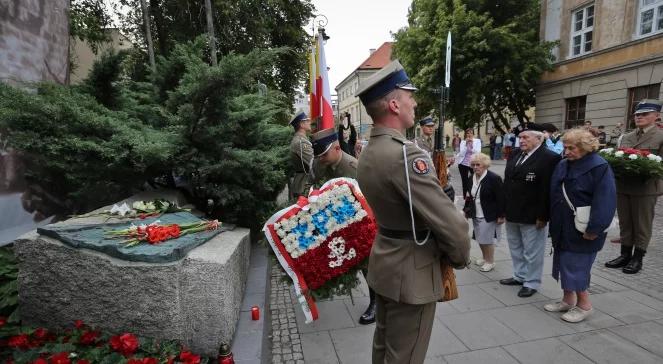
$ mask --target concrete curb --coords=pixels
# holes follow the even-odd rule
[[[253,243],[251,247],[251,254],[248,274],[238,322],[232,346],[233,357],[237,364],[262,364],[271,362],[271,355],[269,343],[269,335],[271,319],[269,314],[270,310],[269,301],[271,287],[269,278],[270,266],[268,255],[268,248],[257,243]],[[260,318],[256,321],[252,321],[251,309],[254,305],[260,309]]]

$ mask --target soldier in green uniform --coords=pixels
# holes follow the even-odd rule
[[[290,125],[295,129],[295,134],[291,140],[290,149],[291,162],[294,173],[289,188],[291,199],[296,199],[300,196],[306,196],[308,191],[309,183],[309,176],[311,169],[313,158],[313,152],[312,145],[307,136],[311,129],[311,121],[304,112],[300,112],[291,120]]]
[[[422,133],[420,137],[416,138],[416,145],[430,154],[431,158],[434,151],[434,146],[433,137],[435,129],[435,122],[431,117],[427,117],[419,121],[421,127]]]
[[[435,174],[430,157],[421,149],[404,137],[404,130],[414,125],[416,101],[413,96],[415,89],[401,65],[396,59],[362,84],[357,94],[374,122],[369,142],[360,156],[357,178],[362,191],[374,213],[379,228],[369,259],[368,285],[376,291],[377,312],[372,354],[372,363],[423,363],[432,331],[436,302],[443,297],[440,259],[444,259],[457,269],[468,265],[470,243],[468,223],[443,191]]]
[[[663,179],[653,178],[645,180],[628,178],[618,178],[616,182],[617,190],[617,207],[620,229],[621,255],[605,264],[609,268],[622,268],[623,273],[630,274],[638,273],[642,268],[642,261],[648,247],[652,234],[653,220],[658,196],[663,195]],[[663,156],[663,131],[657,127],[656,122],[661,120],[662,103],[658,100],[647,99],[642,101],[636,106],[635,119],[636,129],[622,137],[620,147],[646,150],[659,156]]]
[[[338,140],[338,134],[332,129],[326,129],[312,135],[312,142],[315,159],[313,165],[313,170],[311,184],[316,185],[321,184],[334,178],[346,177],[356,179],[357,177],[357,159],[343,151]],[[369,296],[370,300],[369,305],[363,314],[359,317],[359,323],[365,325],[375,322],[375,293],[369,286]],[[366,265],[362,269],[365,278],[369,275]]]

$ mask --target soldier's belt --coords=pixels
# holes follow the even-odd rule
[[[397,230],[387,229],[379,226],[378,230],[379,234],[385,237],[395,239],[413,239],[413,234],[411,230]],[[426,239],[429,233],[429,230],[420,230],[415,232],[417,241],[418,240]]]

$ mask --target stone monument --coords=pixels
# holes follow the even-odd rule
[[[53,329],[70,327],[75,320],[82,320],[89,325],[111,333],[131,332],[141,336],[179,341],[194,352],[215,357],[222,342],[230,343],[233,337],[242,301],[249,264],[250,246],[249,230],[241,228],[223,232],[191,250],[182,258],[171,262],[153,263],[122,260],[98,251],[72,247],[56,239],[32,232],[18,238],[15,242],[15,251],[19,264],[19,308],[22,319],[27,324],[43,326]],[[91,217],[82,219],[72,219],[57,224],[59,228],[74,225],[103,223],[106,217]],[[174,200],[171,196],[142,194],[125,201],[130,203],[136,200],[148,200],[158,197]]]

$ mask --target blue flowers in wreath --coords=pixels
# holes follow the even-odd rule
[[[315,201],[310,201],[308,212],[303,210],[296,215],[275,224],[276,231],[290,255],[294,258],[301,256],[308,250],[316,247],[322,243],[330,234],[364,218],[367,214],[355,197],[351,189],[346,185],[339,185],[319,195]]]

